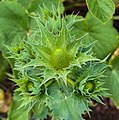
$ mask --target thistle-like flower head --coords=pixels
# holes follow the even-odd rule
[[[81,20],[76,16],[72,15],[66,18],[60,12],[60,8],[54,9],[50,11],[46,7],[40,9],[40,13],[35,17],[36,23],[36,27],[32,30],[30,35],[25,40],[21,39],[17,40],[12,46],[8,48],[10,51],[10,57],[13,58],[15,62],[14,67],[15,70],[18,71],[18,78],[19,79],[15,80],[19,87],[17,90],[21,92],[22,98],[25,102],[20,106],[26,105],[30,103],[32,108],[33,105],[40,101],[42,103],[41,96],[46,95],[43,98],[47,105],[52,110],[58,110],[52,106],[56,103],[57,107],[62,101],[64,105],[66,99],[69,103],[72,101],[78,101],[75,105],[80,106],[80,101],[83,106],[85,102],[82,103],[80,98],[88,100],[93,97],[93,98],[98,99],[98,95],[100,96],[101,91],[100,87],[101,85],[99,81],[102,78],[105,67],[102,66],[103,63],[98,59],[93,56],[92,51],[93,43],[88,46],[82,45],[81,41],[88,33],[84,35],[78,39],[71,35],[72,28],[74,23]],[[63,113],[55,113],[54,111],[54,116],[61,115]],[[72,119],[79,119],[75,116],[72,116]],[[76,107],[74,104],[74,108],[71,108],[72,111]],[[84,107],[84,111],[87,110],[85,105]],[[51,99],[48,101],[44,98]],[[62,118],[65,119],[65,116]],[[28,102],[27,97],[29,100]]]

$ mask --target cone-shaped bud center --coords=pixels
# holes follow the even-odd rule
[[[51,58],[52,62],[51,60],[53,66],[57,69],[61,69],[69,66],[70,58],[69,59],[69,54],[67,54],[67,52],[65,50],[61,49],[57,49],[53,52],[52,56],[52,60]]]
[[[88,89],[89,92],[92,92],[94,90],[95,86],[93,82],[89,81],[87,82],[86,83],[85,88]]]

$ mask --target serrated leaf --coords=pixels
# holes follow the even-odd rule
[[[56,78],[56,73],[51,70],[47,70],[49,69],[45,70],[43,74],[44,74],[43,77],[44,75],[44,79],[41,84],[42,85],[54,78]]]
[[[81,64],[84,64],[89,61],[98,61],[100,60],[90,55],[85,55],[87,54],[80,53],[79,56],[79,60]]]
[[[104,23],[105,23],[111,19],[115,11],[115,6],[113,1],[111,0],[86,0],[87,5],[90,12],[98,19]]]
[[[14,98],[9,111],[7,120],[23,120],[21,119],[25,120],[29,120],[30,119],[30,115],[27,107],[23,107],[19,108],[20,104],[21,106],[22,101],[18,101],[22,98],[18,95],[20,94],[16,94],[15,93]]]
[[[88,13],[86,16],[85,20],[83,21],[77,22],[72,30],[72,34],[76,36],[78,38],[87,33],[87,35],[82,39],[82,43],[90,45],[88,44],[90,44],[95,41],[95,46],[94,44],[93,50],[97,57],[103,59],[115,49],[119,41],[118,40],[118,33],[114,27],[113,28],[113,24],[112,21],[110,21],[105,24],[102,23],[95,19],[92,15]]]
[[[84,102],[86,101],[79,96],[74,95],[76,94],[69,95],[71,94],[68,95],[68,87],[67,90],[65,86],[64,91],[66,92],[61,92],[56,84],[54,84],[49,90],[48,88],[48,92],[51,98],[47,103],[47,104],[52,111],[52,112],[54,116],[54,118],[62,120],[82,120],[81,114],[85,113],[83,112],[90,110],[87,107],[87,103]]]
[[[36,103],[33,108],[34,116],[35,120],[45,120],[43,119],[47,118],[48,112],[48,108],[44,105],[43,101],[40,101]]]

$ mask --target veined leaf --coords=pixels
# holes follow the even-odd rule
[[[105,87],[109,89],[109,93],[112,95],[110,97],[114,100],[115,104],[119,107],[119,91],[118,93],[119,89],[119,57],[118,57],[113,61],[112,65],[112,69],[109,69],[106,73],[106,77],[107,75],[106,80]]]
[[[114,2],[111,0],[86,0],[87,5],[90,12],[98,19],[104,23],[105,23],[111,19],[115,11],[115,9]]]
[[[14,1],[2,1],[4,2],[0,2],[0,38],[1,42],[0,43],[0,48],[3,52],[5,50],[5,46],[4,48],[3,44],[7,45],[6,44],[10,45],[10,44],[13,40],[15,36],[19,34],[19,37],[22,33],[22,35],[26,35],[26,34],[28,30],[28,19],[24,9],[23,9],[21,5]]]
[[[35,104],[33,108],[34,116],[35,120],[45,120],[43,119],[47,118],[48,113],[48,109],[45,105],[44,103],[45,99],[44,97],[43,99],[41,98],[42,99],[40,102],[40,100]]]
[[[28,112],[28,107],[26,106],[27,107],[23,107],[19,108],[22,102],[23,101],[18,101],[22,98],[18,95],[20,94],[14,94],[14,98],[12,103],[11,106],[10,110],[9,111],[7,120],[23,120],[21,119],[25,120],[29,120],[30,118],[30,114]]]
[[[82,113],[83,115],[84,111],[87,111],[87,107],[85,103],[82,98],[75,96],[77,95],[68,96],[70,97],[65,96],[65,94],[58,90],[57,90],[53,93],[52,94],[52,98],[54,98],[50,100],[49,105],[50,108],[53,112],[54,118],[63,120],[65,119],[66,120],[83,120],[81,116]]]
[[[113,26],[112,21],[110,21],[105,24],[102,23],[95,19],[92,15],[88,13],[86,16],[85,20],[80,22],[75,23],[75,25],[73,29],[72,30],[72,34],[76,36],[78,38],[87,33],[87,35],[82,39],[82,43],[90,45],[88,44],[90,44],[95,41],[95,46],[94,44],[93,50],[97,57],[103,59],[115,49],[119,41],[118,40],[118,33],[114,27],[113,29]]]

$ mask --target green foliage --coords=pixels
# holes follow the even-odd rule
[[[28,9],[29,3],[30,5],[33,0],[17,0],[17,2],[21,4],[25,9]]]
[[[82,42],[85,44],[92,44],[90,43],[95,42],[95,44],[93,48],[93,50],[96,56],[99,58],[103,59],[112,52],[114,51],[117,46],[119,42],[118,37],[118,33],[114,27],[113,29],[113,26],[112,21],[110,21],[105,24],[102,23],[96,20],[92,15],[88,13],[86,16],[85,20],[80,22],[77,22],[74,26],[73,31],[72,29],[72,34],[76,36],[78,38],[85,34],[88,34],[83,38]]]
[[[32,0],[26,1],[18,0],[17,2],[15,1],[1,1],[0,4],[0,38],[1,42],[0,46],[0,50],[5,51],[6,51],[6,47],[5,49],[4,44],[6,45],[10,45],[12,41],[13,41],[16,36],[25,37],[29,34],[31,28],[30,27],[33,23],[32,18],[28,16],[34,16],[35,14],[30,13],[36,11],[39,11],[39,6],[43,6],[43,3],[40,1],[42,0]],[[50,3],[51,5],[48,4],[47,0],[43,2],[47,6],[50,6],[52,8],[53,4],[54,6],[55,4],[56,6],[61,3],[60,2],[59,0],[55,1],[53,1]],[[62,3],[61,6],[61,11],[63,12],[64,9]],[[4,53],[5,55],[5,52]]]
[[[80,21],[76,16],[69,16],[69,21],[63,16],[61,16],[60,6],[51,10],[49,10],[45,5],[44,8],[40,8],[40,13],[35,18],[37,25],[36,29],[24,40],[20,38],[15,39],[11,46],[7,46],[9,53],[9,58],[14,59],[14,70],[18,71],[18,77],[15,81],[19,87],[16,91],[20,92],[21,100],[23,101],[20,107],[28,106],[28,112],[35,108],[34,107],[36,103],[39,103],[39,107],[41,112],[37,114],[41,116],[47,117],[45,116],[43,110],[49,110],[54,119],[69,120],[75,119],[76,120],[82,120],[81,116],[85,111],[89,111],[88,102],[92,99],[96,100],[101,103],[100,97],[105,94],[105,89],[101,87],[103,83],[102,79],[103,77],[103,73],[107,66],[101,60],[94,57],[92,52],[92,48],[94,43],[88,45],[82,44],[81,39],[88,35],[86,34],[82,35],[81,37],[77,38],[71,35],[72,30],[71,28],[75,22]],[[95,86],[92,91],[86,86],[89,82],[94,82]]]
[[[14,95],[14,99],[11,106],[10,111],[9,111],[7,120],[15,120],[13,119],[17,120],[21,120],[24,119],[25,120],[29,120],[30,119],[30,115],[28,109],[28,107],[27,106],[19,108],[20,104],[23,102],[18,100],[21,99],[18,93],[15,93]]]
[[[54,90],[57,92],[53,92],[51,96],[53,98],[49,100],[51,101],[48,101],[48,103],[50,107],[51,110],[53,110],[53,117],[57,119],[58,120],[64,120],[62,119],[69,120],[82,120],[81,114],[88,110],[86,105],[88,105],[88,103],[85,103],[85,99],[81,98],[77,95],[76,94],[72,94],[72,96],[66,96],[66,94],[61,92],[61,91],[55,88],[57,87],[56,84],[54,84],[54,86],[53,85],[51,86],[52,88],[49,89],[52,89],[54,87]]]
[[[1,40],[0,46],[0,50],[5,51],[5,48],[3,44],[8,45],[10,45],[13,40],[15,36],[19,34],[19,36],[22,35],[22,36],[26,35],[26,34],[28,30],[28,18],[26,14],[24,9],[23,9],[21,5],[16,2],[12,1],[6,1],[4,2],[0,2],[0,42]]]
[[[90,12],[98,19],[104,23],[105,23],[111,19],[115,11],[115,6],[112,0],[86,0],[87,5]]]
[[[39,10],[39,6],[42,7],[43,7],[43,4],[48,7],[48,8],[52,10],[53,5],[54,6],[59,6],[57,5],[61,3],[61,1],[59,0],[48,0],[50,1],[45,0],[41,1],[43,0],[25,0],[27,1],[23,0],[17,0],[19,3],[25,7],[25,9],[27,9],[29,13],[31,12],[35,12]],[[62,7],[61,8],[62,13],[64,9],[62,4],[61,5]]]
[[[110,97],[112,98],[117,106],[119,106],[119,92],[118,94],[119,88],[119,57],[116,57],[112,62],[110,68],[110,70],[109,68],[107,72],[106,73],[106,77],[107,75],[106,79],[105,88],[106,86],[108,90],[109,88],[109,93],[112,95]]]
[[[31,117],[36,120],[44,120],[47,116],[47,115],[51,116],[53,120],[83,120],[82,115],[83,114],[90,111],[89,107],[89,103],[92,99],[98,102],[102,103],[101,99],[103,96],[107,96],[107,91],[109,88],[109,92],[113,95],[111,96],[115,101],[118,106],[119,105],[118,84],[119,73],[118,66],[119,61],[118,57],[112,64],[112,69],[106,70],[108,66],[105,58],[106,57],[115,50],[119,42],[118,37],[118,33],[113,26],[111,18],[114,12],[114,5],[112,0],[86,0],[90,13],[87,13],[85,18],[75,15],[64,15],[64,9],[63,5],[60,0],[44,0],[43,2],[40,0],[26,0],[28,1],[20,0],[13,0],[11,1],[8,0],[4,1],[0,1],[0,49],[13,66],[13,69],[15,77],[14,81],[18,87],[15,91],[13,102],[11,106],[10,110],[8,114],[8,120],[30,120],[30,116]]]

